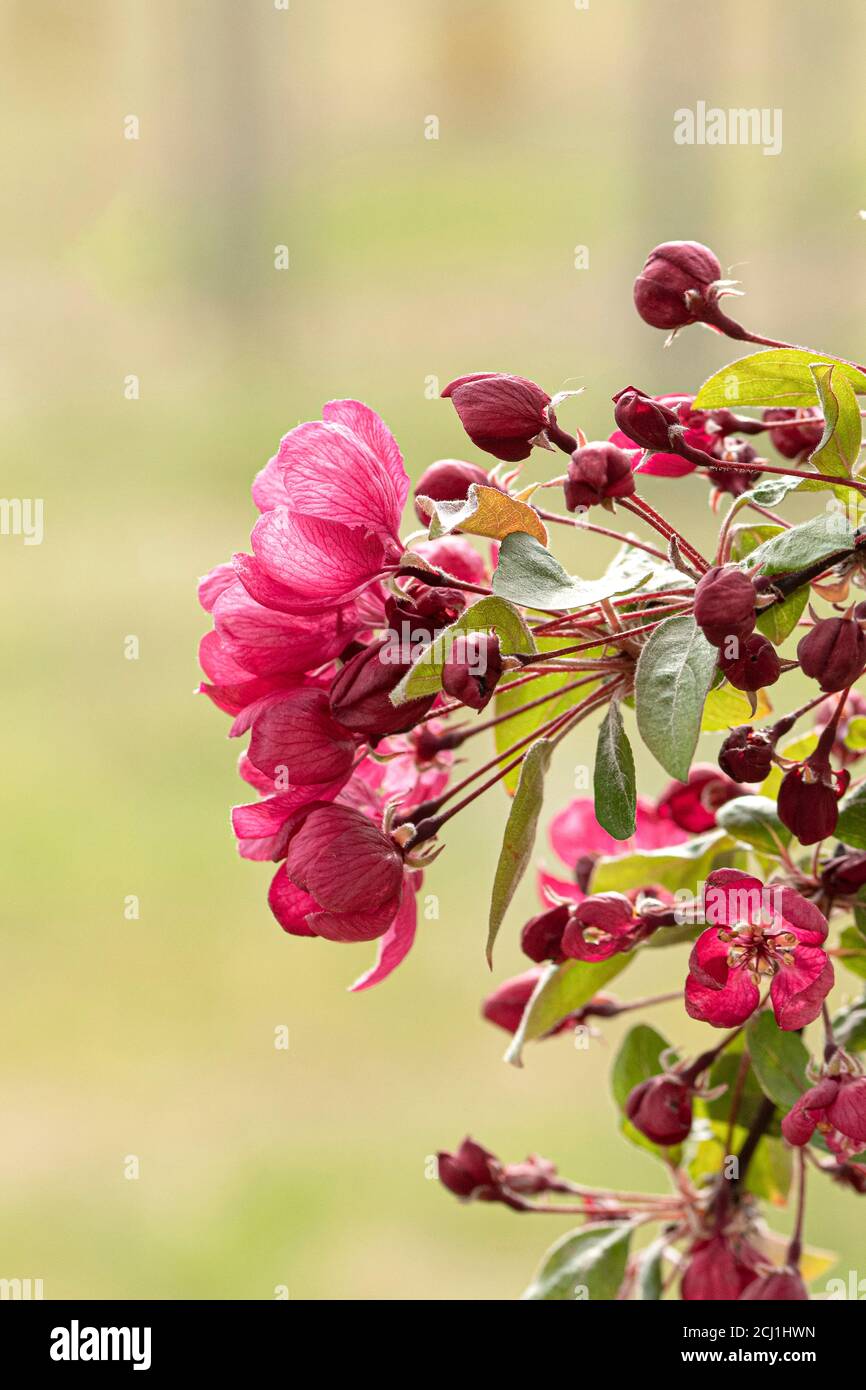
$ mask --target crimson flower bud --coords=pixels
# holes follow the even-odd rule
[[[784,457],[793,460],[800,460],[811,454],[817,447],[823,435],[823,421],[817,408],[811,407],[805,409],[783,408],[770,408],[763,411],[761,420],[766,424],[790,420],[792,425],[770,430],[769,434],[777,451]]]
[[[736,654],[730,656],[720,653],[719,665],[730,684],[739,690],[756,691],[765,686],[773,684],[781,674],[780,660],[771,642],[758,632],[742,640],[735,639]]]
[[[850,1163],[846,1162],[837,1165],[829,1171],[832,1178],[860,1195],[866,1195],[866,1165],[858,1163]]]
[[[446,694],[477,710],[482,710],[491,699],[503,669],[499,640],[496,633],[470,632],[455,640],[443,667],[442,686]]]
[[[769,732],[744,725],[733,729],[722,744],[718,759],[719,765],[723,772],[738,781],[749,783],[761,782],[768,776],[772,766],[774,742]]]
[[[729,636],[745,638],[753,631],[755,624],[755,590],[752,582],[743,571],[732,565],[711,567],[702,577],[695,588],[694,609],[695,620],[709,642],[721,648]]]
[[[502,1169],[498,1159],[489,1151],[467,1137],[455,1153],[441,1152],[437,1154],[439,1179],[446,1188],[459,1198],[492,1201],[499,1200],[502,1181]]]
[[[530,919],[524,926],[521,933],[521,946],[524,954],[537,963],[548,961],[560,961],[564,959],[561,948],[563,934],[568,923],[570,912],[570,904],[560,904]]]
[[[640,1132],[654,1143],[665,1146],[675,1145],[684,1141],[690,1133],[692,1122],[692,1090],[686,1082],[671,1074],[661,1074],[652,1077],[635,1087],[628,1097],[626,1104],[626,1116]]]
[[[634,286],[634,301],[639,316],[651,326],[666,330],[676,330],[706,317],[718,298],[717,284],[722,275],[720,263],[712,251],[698,242],[676,241],[657,246],[650,254]]]
[[[681,1286],[681,1298],[686,1301],[737,1301],[757,1276],[758,1252],[743,1239],[733,1239],[718,1232],[709,1238],[696,1241],[689,1252]]]
[[[848,851],[834,856],[826,865],[821,874],[822,886],[831,897],[854,897],[866,883],[866,852],[856,852]]]
[[[812,757],[790,769],[783,777],[777,799],[777,812],[782,822],[803,845],[815,844],[834,832],[838,819],[838,801],[846,788],[851,775],[845,771],[833,771],[826,755],[819,756],[820,745]]]
[[[672,819],[678,827],[692,834],[700,834],[714,827],[716,823],[716,812],[725,802],[743,794],[743,788],[718,772],[712,765],[698,764],[691,769],[686,782],[674,781],[665,790],[657,803],[657,810],[664,817]]]
[[[709,467],[707,476],[717,489],[734,497],[738,497],[754,486],[761,476],[761,471],[755,468],[739,471],[722,467],[715,468]],[[757,450],[743,440],[721,438],[715,442],[713,452],[718,459],[728,463],[753,464],[759,457]]]
[[[772,1271],[754,1280],[740,1296],[740,1301],[809,1301],[809,1295],[804,1282],[799,1272],[791,1267]]]
[[[826,693],[841,691],[856,680],[866,665],[866,636],[856,621],[842,617],[832,617],[817,622],[798,644],[797,658],[804,673],[818,682],[820,689]]]
[[[386,736],[408,731],[429,711],[436,697],[427,696],[394,706],[389,695],[409,668],[411,661],[389,660],[393,646],[390,638],[384,638],[354,656],[335,677],[330,689],[330,711],[342,727],[373,741]]]
[[[657,452],[671,450],[670,429],[681,424],[676,412],[637,388],[627,387],[612,398],[615,403],[614,415],[618,428],[641,448]]]
[[[477,465],[457,460],[446,459],[435,462],[425,470],[414,490],[416,515],[423,524],[428,524],[430,519],[430,509],[423,508],[417,499],[422,496],[438,501],[461,501],[466,499],[471,485],[498,486],[490,481],[484,469]]]
[[[631,460],[626,452],[609,442],[600,442],[586,445],[573,451],[568,467],[568,477],[564,485],[565,505],[571,511],[629,496],[636,490]]]
[[[548,426],[548,408],[552,398],[534,382],[515,375],[500,373],[476,373],[455,379],[443,389],[441,396],[452,400],[465,430],[476,446],[502,460],[513,462],[528,458],[535,438]]]

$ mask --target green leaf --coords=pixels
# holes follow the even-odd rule
[[[750,565],[760,564],[763,574],[768,576],[795,571],[831,557],[836,553],[851,548],[854,542],[854,533],[846,517],[835,511],[820,515],[807,522],[783,531],[756,548],[750,555]]]
[[[544,780],[554,745],[548,740],[543,739],[531,745],[523,760],[516,792],[510,808],[494,878],[486,951],[488,962],[492,963],[493,945],[510,902],[532,856],[538,821],[543,802]]]
[[[789,493],[798,489],[800,480],[796,478],[782,475],[777,475],[764,478],[741,496],[741,502],[752,501],[763,507],[776,508],[781,504]]]
[[[764,853],[774,855],[790,842],[791,834],[782,824],[776,812],[776,803],[761,795],[748,795],[735,798],[723,804],[716,813],[717,824],[727,831],[732,837],[753,847]]]
[[[755,353],[731,363],[709,378],[702,386],[694,402],[694,409],[709,409],[722,407],[771,406],[807,407],[818,404],[818,392],[812,369],[813,364],[824,364],[837,367],[858,394],[866,393],[866,376],[854,367],[810,349],[782,348]]]
[[[638,1024],[631,1028],[623,1039],[614,1062],[611,1074],[611,1090],[622,1114],[621,1126],[623,1134],[636,1145],[666,1159],[678,1158],[679,1146],[667,1147],[656,1145],[639,1132],[628,1119],[625,1112],[629,1095],[635,1087],[663,1070],[662,1059],[663,1054],[670,1051],[670,1044],[661,1034],[647,1024]]]
[[[866,994],[841,1008],[832,1019],[833,1032],[838,1045],[849,1051],[866,1051]]]
[[[840,813],[835,832],[836,838],[853,848],[866,849],[866,783],[862,783],[843,797],[840,803]]]
[[[618,701],[612,700],[599,730],[594,771],[594,797],[596,818],[601,826],[617,840],[626,840],[635,833],[637,794],[633,754],[626,734]]]
[[[861,978],[866,978],[866,941],[857,928],[852,926],[847,928],[840,934],[838,959],[851,972]]]
[[[852,905],[855,926],[866,941],[866,886],[860,888],[854,898]]]
[[[559,965],[552,964],[547,967],[526,1007],[520,1024],[503,1058],[517,1067],[522,1067],[522,1049],[525,1043],[544,1037],[566,1018],[591,1000],[612,979],[624,970],[632,958],[632,953],[619,953],[602,962],[589,962],[569,960]]]
[[[776,646],[781,645],[797,626],[808,601],[810,586],[806,584],[793,591],[782,603],[775,603],[758,616],[756,624],[758,630]]]
[[[757,1078],[765,1095],[783,1110],[788,1111],[807,1088],[806,1068],[809,1060],[809,1053],[799,1036],[795,1032],[779,1030],[771,1010],[766,1009],[752,1016],[746,1031],[746,1042]]]
[[[716,671],[718,654],[697,626],[692,615],[670,617],[653,631],[639,658],[635,686],[637,724],[643,741],[661,765],[673,777],[686,782],[699,735],[703,707]]]
[[[615,1299],[625,1274],[632,1232],[632,1227],[620,1222],[613,1224],[599,1224],[587,1226],[560,1239],[548,1251],[537,1275],[522,1296],[522,1300],[571,1301],[599,1300],[610,1301]]]
[[[838,366],[814,364],[811,368],[825,420],[823,436],[809,460],[825,478],[851,477],[860,452],[862,425],[857,398],[850,382]],[[834,487],[831,483],[806,481],[800,484],[800,491],[820,490],[828,487],[844,501],[850,490],[843,487]]]
[[[844,736],[844,744],[853,751],[863,751],[866,747],[866,717],[856,716],[848,721]]]
[[[531,535],[516,532],[504,539],[500,549],[498,565],[493,577],[492,586],[494,594],[525,606],[555,611],[572,609],[632,591],[648,579],[652,571],[652,565],[648,557],[633,559],[628,566],[611,566],[605,574],[594,580],[585,580],[569,575],[548,549]],[[633,551],[634,557],[639,557],[641,552]]]
[[[425,647],[391,695],[392,704],[398,705],[409,700],[437,693],[441,688],[442,670],[456,640],[468,633],[494,631],[499,638],[501,650],[505,654],[534,654],[535,646],[527,625],[516,608],[501,598],[486,596],[466,610],[456,622],[447,628]]]
[[[579,678],[577,673],[566,671],[538,677],[528,686],[518,686],[503,690],[499,687],[495,696],[495,714],[500,717],[528,702],[550,695],[549,700],[496,725],[493,730],[496,752],[505,752],[514,744],[530,736],[543,724],[572,707],[576,702],[591,692],[599,682],[594,681],[580,687],[580,692],[573,691],[553,699],[556,692],[572,684]],[[538,652],[553,651],[565,645],[562,636],[542,636],[536,639]],[[513,793],[519,780],[520,766],[511,769],[501,780],[506,792]],[[598,656],[602,648],[595,648],[584,654],[588,657]]]
[[[740,1084],[740,1068],[745,1054],[741,1034],[734,1044],[724,1051],[711,1068],[708,1085],[709,1092],[724,1085],[727,1089],[720,1095],[706,1101],[700,1100],[695,1102],[695,1110],[706,1115],[712,1120],[726,1125],[730,1113],[733,1096],[739,1085],[740,1095],[738,1110],[738,1123],[747,1129],[752,1125],[764,1100],[764,1095],[752,1066],[747,1066],[744,1079]],[[778,1133],[779,1122],[777,1118],[773,1124]]]
[[[632,854],[601,857],[594,866],[591,881],[591,892],[596,893],[616,891],[627,892],[631,889],[657,885],[673,892],[684,890],[696,892],[699,884],[704,881],[721,856],[733,848],[734,843],[724,830],[715,829],[681,844],[656,850],[639,851]],[[653,940],[663,937],[672,929],[664,928]]]
[[[639,1301],[657,1301],[662,1298],[663,1288],[663,1279],[662,1274],[664,1253],[668,1242],[668,1237],[663,1234],[643,1250],[639,1255],[637,1288]]]

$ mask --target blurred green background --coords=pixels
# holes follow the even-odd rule
[[[518,371],[554,390],[585,385],[562,419],[602,438],[611,429],[610,394],[631,381],[649,390],[690,390],[737,351],[696,328],[668,348],[631,310],[631,282],[651,246],[669,237],[706,240],[746,284],[741,317],[765,333],[863,357],[866,125],[861,118],[866,9],[858,0],[719,3],[543,0],[290,0],[181,0],[2,0],[4,175],[0,188],[4,299],[1,399],[5,495],[45,498],[45,544],[0,538],[6,734],[0,793],[5,814],[3,1140],[0,1150],[0,1277],[42,1277],[46,1297],[271,1298],[278,1284],[307,1299],[513,1299],[566,1219],[534,1223],[493,1208],[461,1208],[429,1179],[428,1155],[470,1133],[511,1160],[539,1150],[580,1181],[659,1185],[664,1175],[618,1136],[604,1080],[621,1028],[579,1053],[563,1038],[531,1049],[522,1073],[500,1063],[505,1036],[479,1020],[487,897],[506,801],[484,802],[428,876],[442,909],[396,977],[364,997],[344,993],[373,951],[284,937],[265,906],[269,870],[235,856],[227,808],[244,796],[223,716],[196,697],[197,575],[245,545],[253,515],[248,485],[285,431],[342,394],[364,398],[391,424],[414,474],[438,456],[475,457],[449,405],[430,398],[430,381],[484,368]],[[702,99],[713,105],[783,108],[784,149],[675,147],[672,111]],[[809,1235],[855,1269],[863,1246],[856,1198],[816,1187]],[[651,483],[647,493],[705,540],[713,527],[702,482]],[[681,948],[634,966],[621,993],[676,986],[686,967]],[[514,938],[536,899],[528,882],[500,938],[496,978],[523,968]],[[609,552],[581,537],[579,555],[558,535],[559,556],[574,569],[598,573]],[[706,1033],[675,1010],[658,1021],[692,1046]],[[572,768],[554,774],[547,810],[565,801]],[[571,741],[573,762],[590,761],[594,730]],[[556,460],[536,453],[525,477],[550,476]],[[289,247],[290,269],[274,270],[275,246]],[[289,1052],[274,1050],[277,1026],[290,1028]],[[657,791],[664,778],[647,762],[643,784]],[[123,916],[129,894],[140,896],[140,920]],[[138,1181],[123,1177],[127,1154],[141,1161]],[[126,636],[139,637],[140,659],[124,659]],[[589,247],[589,269],[575,270],[575,246]],[[128,115],[140,120],[140,139],[123,138]],[[128,376],[139,377],[140,399],[124,398]],[[424,138],[429,115],[439,118],[439,139]]]

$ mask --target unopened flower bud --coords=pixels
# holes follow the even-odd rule
[[[548,961],[560,961],[564,959],[562,952],[562,937],[568,922],[571,908],[569,904],[563,903],[535,916],[525,923],[521,933],[521,947],[525,955],[537,963]]]
[[[695,589],[694,608],[695,619],[708,641],[720,648],[730,636],[745,638],[753,631],[755,624],[755,590],[751,580],[743,571],[732,565],[711,567],[701,578]]]
[[[849,773],[842,771],[833,772],[827,759],[818,759],[814,756],[792,768],[783,777],[777,799],[777,812],[782,822],[803,845],[815,844],[834,832],[838,819],[838,802],[848,783]]]
[[[471,485],[498,486],[490,481],[484,469],[477,465],[457,460],[446,459],[435,462],[425,470],[415,488],[415,511],[422,524],[427,525],[430,519],[430,509],[423,507],[417,499],[423,496],[436,501],[462,501],[466,499]]]
[[[476,446],[502,460],[513,462],[529,457],[534,439],[548,426],[548,408],[552,399],[543,389],[531,381],[515,375],[499,373],[476,373],[456,379],[447,385],[441,393],[444,398],[450,398],[469,437]]]
[[[639,447],[656,452],[670,450],[670,430],[681,423],[676,412],[637,388],[628,387],[618,393],[613,399],[615,403],[614,415],[618,428]]]
[[[720,467],[708,468],[707,477],[719,491],[737,497],[753,487],[761,476],[761,471],[756,467],[740,469]],[[716,441],[713,451],[720,462],[735,464],[751,465],[759,461],[758,451],[744,440],[721,438]]]
[[[758,632],[743,639],[734,638],[731,644],[732,650],[729,656],[724,648],[720,653],[719,665],[730,684],[741,690],[754,692],[775,682],[781,674],[780,660],[771,642]]]
[[[666,330],[674,330],[705,318],[718,298],[716,286],[722,275],[720,263],[711,250],[698,242],[676,241],[657,246],[650,254],[634,286],[634,300],[638,315],[651,326]]]
[[[445,693],[473,709],[482,710],[491,699],[503,670],[503,664],[499,640],[495,633],[469,632],[455,639],[442,671],[442,686]]]
[[[722,744],[718,759],[720,768],[729,776],[740,782],[751,783],[761,782],[768,776],[772,766],[774,743],[770,733],[765,730],[757,730],[744,724],[733,729]]]
[[[804,673],[817,681],[822,691],[829,693],[843,690],[857,679],[866,665],[866,636],[856,621],[842,617],[833,617],[818,621],[800,641],[797,648],[797,658]]]
[[[826,863],[821,874],[821,885],[831,897],[854,897],[866,883],[866,852],[848,851],[836,855]]]
[[[804,1282],[798,1271],[792,1268],[786,1268],[772,1271],[759,1277],[749,1284],[739,1301],[808,1301],[809,1295]]]
[[[586,444],[572,453],[568,468],[568,477],[564,485],[565,505],[570,512],[629,496],[635,492],[635,483],[631,460],[626,452],[608,442]]]
[[[354,656],[335,677],[330,689],[330,707],[332,716],[343,727],[373,742],[386,736],[408,731],[428,712],[436,696],[427,696],[396,705],[391,702],[390,694],[410,667],[411,661],[388,659],[393,649],[392,639],[384,638]]]
[[[823,435],[823,421],[818,410],[813,407],[802,409],[776,407],[763,410],[762,421],[766,424],[790,420],[791,424],[769,430],[769,435],[777,451],[784,457],[794,461],[804,459],[816,449]]]
[[[640,1132],[654,1143],[664,1146],[676,1145],[684,1141],[690,1133],[692,1122],[692,1090],[688,1084],[673,1074],[661,1074],[652,1077],[635,1087],[628,1097],[626,1104],[626,1116]]]

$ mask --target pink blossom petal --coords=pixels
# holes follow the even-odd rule
[[[553,848],[566,865],[573,867],[588,854],[619,855],[642,849],[662,848],[685,841],[689,837],[669,819],[661,817],[650,802],[642,798],[638,799],[635,836],[626,841],[618,841],[600,826],[595,816],[594,803],[592,797],[576,797],[552,820],[549,833]]]
[[[447,536],[431,541],[414,542],[411,548],[431,565],[449,575],[464,582],[483,585],[489,582],[489,573],[483,558],[467,538],[459,536]]]
[[[217,566],[199,580],[198,595],[200,604],[207,612],[211,612],[214,604],[220,593],[234,581],[235,577],[230,563],[224,563]]]
[[[312,937],[316,935],[306,918],[319,910],[319,906],[312,897],[296,886],[286,875],[285,867],[281,863],[271,883],[268,896],[268,903],[278,923],[286,933],[298,936]]]
[[[693,973],[688,976],[685,989],[685,1008],[691,1017],[718,1027],[734,1027],[745,1021],[754,1011],[760,1000],[760,993],[745,970],[735,969],[729,971],[726,983],[723,988],[707,988]]]
[[[286,696],[267,701],[254,718],[248,753],[251,763],[268,777],[286,778],[291,786],[327,783],[349,774],[355,757],[356,743],[353,737],[331,718],[327,693],[316,688],[291,691]]]
[[[399,526],[405,494],[400,499],[391,474],[373,452],[343,425],[312,422],[298,426],[283,438],[276,459],[281,469],[286,506],[307,516],[317,516],[393,537]]]
[[[403,508],[408,493],[410,482],[400,450],[391,432],[377,413],[361,402],[349,399],[331,401],[324,406],[322,414],[325,421],[344,426],[366,445],[384,467],[391,478],[400,512]]]
[[[776,975],[770,988],[770,996],[778,1027],[787,1031],[801,1029],[820,1014],[823,1001],[834,985],[834,969],[824,951],[815,946],[798,946],[794,953],[794,965],[790,967],[783,966]]]
[[[293,788],[289,791],[270,795],[258,802],[236,806],[232,810],[232,824],[241,857],[258,862],[281,859],[286,853],[292,818],[311,800],[322,801],[333,800],[344,783],[338,779],[326,786]]]
[[[538,872],[538,885],[541,898],[543,902],[551,904],[555,902],[557,897],[578,903],[583,901],[587,895],[573,882],[562,879],[550,873],[542,867]]]
[[[866,1141],[866,1077],[861,1076],[847,1080],[838,1086],[838,1094],[828,1107],[827,1117],[831,1124],[842,1134],[858,1143]]]
[[[815,904],[804,897],[794,889],[786,886],[779,890],[773,889],[772,902],[781,920],[778,924],[784,929],[793,931],[803,945],[818,945],[826,939],[828,928],[827,920]]]
[[[396,913],[402,889],[403,873],[402,855],[389,837],[357,811],[342,805],[328,805],[311,811],[289,841],[287,871],[292,879],[311,893],[327,912],[339,913],[387,914],[386,926]]]
[[[242,583],[236,578],[216,599],[213,611],[214,623],[224,650],[241,667],[250,673],[261,676],[304,672],[326,663],[341,652],[349,639],[341,626],[339,613],[330,613],[315,617],[292,616],[266,608],[252,598]]]
[[[677,455],[668,453],[653,453],[646,460],[636,465],[634,469],[635,474],[644,474],[672,478],[684,477],[694,471],[696,465]]]
[[[373,913],[352,912],[340,913],[322,911],[309,916],[308,923],[316,935],[328,940],[349,944],[374,940],[386,934],[393,916],[394,910],[393,903],[388,911]]]
[[[251,540],[254,554],[271,577],[295,592],[297,596],[296,612],[322,612],[355,596],[380,573],[385,563],[385,551],[381,541],[356,527],[351,528],[334,521],[294,513],[286,507],[279,507],[262,515],[253,530]]]
[[[710,874],[705,885],[703,903],[706,921],[713,926],[734,926],[742,924],[760,925],[765,915],[765,905],[772,901],[762,882],[753,876],[736,869],[720,869]]]
[[[367,989],[387,978],[406,956],[414,943],[417,925],[417,904],[415,888],[408,879],[404,884],[401,902],[397,915],[385,934],[381,939],[375,964],[350,986],[351,992],[359,992]]]

